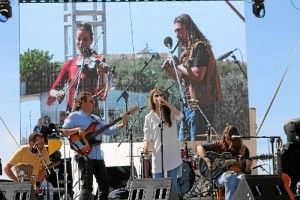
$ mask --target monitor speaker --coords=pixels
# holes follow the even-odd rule
[[[0,200],[36,200],[36,194],[31,183],[32,182],[0,182]]]
[[[250,199],[255,200],[288,200],[290,199],[282,180],[279,176],[271,175],[250,175],[243,178],[242,178],[233,196],[232,200]]]
[[[130,187],[129,196],[128,200],[133,200],[137,199],[140,200],[157,199],[162,200],[160,199],[171,200],[179,200],[179,198],[176,192],[175,188],[172,183],[172,179],[170,178],[163,178],[159,179],[137,179],[133,180]]]
[[[108,176],[109,184],[109,190],[110,192],[116,189],[120,188],[124,188],[128,185],[127,184],[130,177],[130,173],[131,167],[129,166],[116,166],[112,167],[106,167],[107,172]],[[134,172],[136,176],[136,171],[134,167],[135,172]]]

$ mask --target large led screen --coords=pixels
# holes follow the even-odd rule
[[[249,135],[249,114],[246,61],[246,49],[244,13],[244,1],[189,1],[185,2],[151,2],[45,3],[20,3],[20,83],[21,105],[21,143],[26,143],[29,134],[36,129],[42,130],[45,135],[56,135],[65,118],[72,112],[73,97],[84,88],[76,86],[87,84],[94,95],[96,102],[94,112],[110,123],[118,119],[119,115],[137,106],[142,107],[148,105],[149,92],[154,88],[161,88],[169,102],[183,112],[188,108],[196,112],[196,131],[190,132],[191,126],[187,123],[182,126],[182,135],[178,133],[180,140],[195,141],[219,138],[226,125],[236,125],[244,136]],[[180,72],[177,65],[179,60],[183,59],[187,63],[191,63],[195,56],[193,48],[188,48],[183,44],[178,42],[177,34],[174,29],[174,19],[183,14],[190,16],[195,25],[194,30],[198,29],[205,41],[205,50],[203,60],[199,65],[203,65],[206,70],[206,77],[201,81],[196,81]],[[84,49],[85,54],[83,59],[79,59],[76,32],[80,22],[86,22],[92,26],[93,39],[89,49]],[[133,140],[138,141],[143,141],[143,129],[144,117],[148,113],[149,108],[137,114],[130,115],[129,126],[133,133]],[[74,71],[65,69],[65,63],[71,63],[83,72],[79,77],[88,76],[93,77],[88,83],[84,83],[84,78],[72,78]],[[162,66],[168,61],[173,61],[171,67],[176,70],[175,76],[171,76]],[[117,138],[106,137],[105,142],[118,142],[127,133],[125,128]],[[105,66],[100,81],[97,76],[96,63]],[[57,94],[63,94],[63,98],[55,98]],[[193,90],[189,90],[189,84],[193,84]],[[107,91],[107,97],[103,96],[103,91]],[[189,35],[193,39],[193,30]],[[178,121],[178,131],[181,125]]]

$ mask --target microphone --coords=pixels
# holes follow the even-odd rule
[[[157,101],[159,102],[159,107],[161,107],[161,101]]]
[[[33,147],[33,148],[37,149],[38,147],[38,142],[36,142]]]
[[[38,143],[36,142],[33,146],[31,151],[34,155],[35,154],[38,152]]]
[[[84,58],[85,58],[89,57],[92,53],[92,50],[89,48],[83,47],[83,50],[82,48]]]
[[[217,60],[220,61],[230,56],[233,52],[237,50],[237,48],[224,54],[220,56]]]
[[[170,49],[172,48],[172,38],[170,37],[166,37],[164,40],[164,45]]]
[[[267,164],[260,164],[262,165],[258,165],[252,168],[252,170],[263,166]]]
[[[251,138],[251,136],[235,135],[232,135],[231,138],[232,139],[242,138],[247,139]]]
[[[242,138],[244,137],[240,135],[233,135],[232,134],[231,139]]]

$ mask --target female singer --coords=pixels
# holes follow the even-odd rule
[[[177,109],[173,106],[169,104],[167,100],[164,97],[163,91],[160,89],[153,89],[150,93],[149,101],[149,105],[151,109],[150,113],[147,114],[145,118],[144,129],[144,155],[149,153],[148,149],[150,140],[153,140],[152,165],[152,172],[153,178],[162,178],[162,163],[165,172],[167,172],[167,177],[172,177],[173,185],[177,187],[177,176],[178,170],[182,163],[180,152],[177,130],[176,120],[180,120],[183,118],[183,114]],[[163,155],[161,147],[163,144]],[[161,142],[161,135],[163,140]],[[162,154],[163,158],[163,164],[162,162]]]

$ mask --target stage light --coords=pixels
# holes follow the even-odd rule
[[[261,18],[263,18],[265,15],[266,10],[265,12],[264,0],[253,0],[253,13],[256,17]]]
[[[0,4],[0,21],[3,23],[5,23],[8,19],[12,17],[11,6],[8,4]]]

